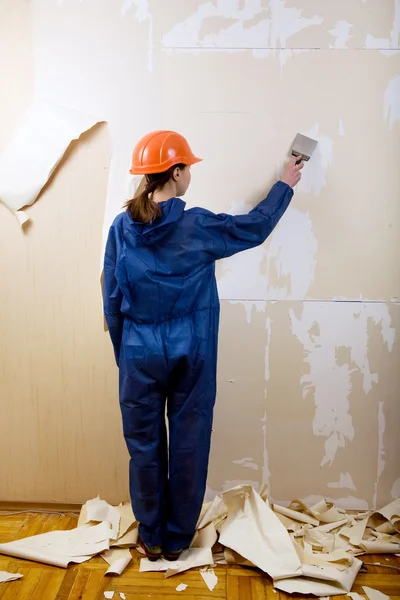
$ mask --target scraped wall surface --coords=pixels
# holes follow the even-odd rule
[[[219,263],[217,270],[222,305],[218,394],[208,486],[208,495],[237,483],[268,484],[270,496],[279,501],[328,497],[350,508],[382,505],[400,494],[400,272],[398,264],[400,253],[400,0],[206,0],[0,0],[0,73],[8,91],[0,100],[0,149],[5,146],[34,95],[94,115],[108,124],[97,128],[74,145],[38,201],[27,211],[33,224],[23,233],[11,213],[1,206],[0,364],[2,417],[0,421],[1,484],[0,501],[82,502],[98,493],[113,503],[127,498],[127,456],[121,430],[117,391],[117,374],[108,337],[104,335],[99,288],[99,267],[107,229],[133,186],[127,171],[134,142],[151,129],[169,128],[181,131],[205,162],[193,168],[193,182],[186,200],[190,206],[199,204],[216,212],[246,212],[262,198],[279,174],[296,131],[319,139],[317,153],[306,167],[294,201],[269,241],[263,246]]]

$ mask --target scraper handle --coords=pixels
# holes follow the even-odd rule
[[[301,154],[295,164],[298,165],[302,162],[303,158]]]

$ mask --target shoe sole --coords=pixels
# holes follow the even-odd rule
[[[162,557],[162,553],[156,554],[149,552],[149,551],[143,542],[139,538],[139,543],[140,547],[144,550],[146,557],[147,558],[152,562],[155,562]]]

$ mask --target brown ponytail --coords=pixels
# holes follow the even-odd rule
[[[178,167],[182,170],[186,166],[182,164],[177,164],[170,168],[168,171],[161,173],[145,175],[145,186],[141,191],[142,185],[140,185],[135,196],[123,206],[129,211],[132,218],[135,222],[147,223],[151,222],[162,215],[162,211],[158,203],[152,200],[152,196],[156,190],[161,189],[169,182],[175,169]]]

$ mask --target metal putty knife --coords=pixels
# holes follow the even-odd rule
[[[317,147],[318,141],[298,133],[296,136],[292,146],[291,154],[294,156],[299,156],[303,157],[295,164],[300,164],[301,160],[308,161],[312,155],[316,147]]]

